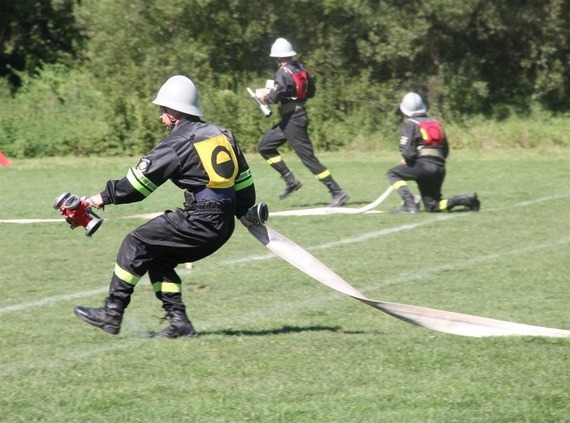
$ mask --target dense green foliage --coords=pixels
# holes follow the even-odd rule
[[[504,3],[491,0],[415,0],[404,2],[389,0],[310,1],[240,0],[114,0],[42,1],[43,8],[35,8],[36,2],[21,2],[8,8],[2,18],[8,29],[1,33],[0,93],[5,99],[0,106],[0,148],[16,158],[60,154],[138,154],[156,143],[162,132],[156,117],[156,109],[150,103],[163,81],[177,72],[190,76],[197,84],[207,119],[232,129],[247,149],[252,150],[273,119],[264,121],[245,90],[246,86],[258,87],[274,75],[274,62],[267,56],[272,42],[280,35],[290,40],[299,54],[298,58],[317,77],[317,97],[310,102],[311,132],[318,148],[329,149],[348,147],[363,140],[393,138],[398,126],[397,104],[406,90],[418,91],[427,100],[433,114],[454,125],[468,125],[473,115],[500,121],[514,115],[535,120],[553,114],[567,120],[570,109],[570,19],[568,0],[518,0]],[[43,13],[51,38],[43,44],[37,15]]]
[[[13,166],[0,169],[0,287],[0,406],[2,423],[148,422],[237,423],[564,423],[570,415],[570,339],[527,337],[470,338],[443,334],[412,326],[347,297],[315,281],[274,256],[238,223],[233,238],[217,253],[194,264],[191,270],[179,265],[188,312],[200,334],[196,339],[147,339],[146,332],[163,328],[161,308],[146,277],[137,286],[120,334],[114,337],[75,318],[74,305],[99,306],[104,298],[122,238],[145,220],[128,216],[180,206],[183,193],[171,183],[162,186],[142,203],[107,207],[101,214],[107,220],[92,238],[85,237],[80,228],[71,231],[65,222],[9,223],[3,219],[58,219],[52,200],[65,190],[87,196],[100,190],[108,178],[122,177],[137,158],[57,158],[13,161]],[[483,205],[481,212],[405,215],[382,214],[270,217],[269,225],[305,248],[369,298],[428,307],[548,327],[570,329],[570,220],[569,157],[556,149],[499,150],[457,151],[449,162],[445,192],[450,195],[477,190]],[[372,201],[386,188],[382,173],[399,159],[396,152],[382,158],[362,152],[341,152],[321,155],[353,199],[346,207],[358,207]],[[294,171],[306,185],[286,201],[276,199],[283,183],[256,153],[248,157],[259,193],[273,211],[317,207],[327,204],[331,196],[290,153],[286,153]],[[378,209],[387,210],[399,208],[399,197],[393,193]]]
[[[71,64],[70,60],[80,45],[83,38],[74,16],[73,11],[76,0],[22,0],[18,1],[6,0],[0,0],[0,68],[0,77],[5,78],[12,84],[13,88],[21,83],[19,73],[23,71],[32,74],[44,63],[53,63],[61,61]]]

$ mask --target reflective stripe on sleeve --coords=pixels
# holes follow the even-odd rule
[[[127,178],[133,187],[140,193],[145,197],[146,197],[156,190],[157,186],[144,175],[141,171],[136,168],[130,168],[127,174]]]
[[[241,190],[253,184],[253,179],[251,173],[251,172],[248,168],[247,170],[239,174],[237,178],[236,179],[234,189],[237,191]]]

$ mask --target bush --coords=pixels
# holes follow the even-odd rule
[[[485,149],[502,148],[521,148],[570,147],[570,134],[560,129],[568,126],[570,115],[556,115],[543,109],[535,104],[529,113],[519,114],[512,110],[507,111],[508,117],[496,120],[490,119],[483,116],[473,116],[467,121],[457,124],[446,125],[446,132],[454,148],[481,148]]]
[[[158,117],[157,106],[150,104],[162,82],[154,81],[155,77],[140,78],[136,84],[125,84],[116,79],[99,80],[90,72],[75,70],[59,65],[47,65],[36,77],[22,76],[23,86],[12,97],[7,86],[0,86],[0,91],[5,99],[0,105],[0,150],[10,157],[85,156],[142,155],[167,134]],[[332,81],[320,77],[317,83],[317,96],[309,101],[310,134],[317,150],[362,150],[395,149],[402,117],[398,110],[401,92],[393,86],[374,86],[364,77],[357,81],[337,79]],[[446,120],[444,111],[433,106],[433,116],[442,120],[454,148],[477,148],[559,146],[570,147],[570,136],[559,129],[566,126],[570,117],[562,114],[555,115],[534,104],[526,114],[504,106],[496,119],[481,115],[462,116],[454,120]],[[245,152],[254,152],[264,132],[279,121],[277,109],[273,105],[274,115],[267,120],[244,88],[248,86],[254,88],[264,84],[259,80],[238,83],[240,90],[221,89],[211,84],[197,84],[200,94],[200,105],[205,115],[203,119],[233,131]]]
[[[8,155],[16,158],[61,155],[72,155],[109,154],[118,149],[117,142],[106,119],[105,100],[104,94],[98,91],[89,75],[70,70],[60,65],[46,65],[36,79],[22,74],[22,87],[14,96],[0,105],[0,148]],[[108,141],[103,145],[100,141],[104,139]]]

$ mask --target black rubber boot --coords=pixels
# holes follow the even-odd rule
[[[420,201],[416,202],[416,199],[406,186],[398,189],[398,192],[402,198],[403,202],[402,208],[391,212],[393,214],[417,214],[419,211]]]
[[[286,184],[284,191],[279,195],[279,199],[282,200],[288,197],[296,191],[302,187],[302,183],[298,180],[295,177],[291,171],[287,172],[282,177]]]
[[[166,315],[164,319],[169,321],[169,326],[159,332],[152,334],[152,337],[176,338],[183,337],[192,337],[197,336],[197,333],[193,327],[184,310],[176,309],[166,309]]]
[[[476,212],[480,210],[480,206],[481,204],[478,198],[476,193],[468,193],[470,194],[465,194],[452,197],[448,199],[448,203],[447,207],[448,211],[457,206],[463,206],[468,208],[472,211]]]
[[[182,301],[181,294],[179,293],[160,293],[157,295],[162,301],[166,315],[163,320],[169,320],[169,326],[159,332],[151,334],[152,337],[177,338],[182,337],[195,337],[197,334],[186,314],[186,308]]]
[[[110,296],[106,299],[103,307],[99,308],[92,308],[77,306],[74,311],[76,316],[91,325],[99,328],[108,333],[115,335],[119,333],[125,307],[123,303]]]
[[[349,199],[349,195],[345,192],[341,190],[341,191],[333,195],[331,202],[329,203],[329,207],[339,207],[345,204]]]
[[[330,175],[328,177],[322,180],[322,181],[327,187],[332,196],[332,199],[328,206],[331,207],[339,207],[345,204],[350,198],[348,194],[344,191],[342,189]]]

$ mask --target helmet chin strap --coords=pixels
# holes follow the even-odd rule
[[[179,112],[165,107],[161,107],[161,120],[166,127],[171,131],[179,120],[182,114]],[[163,114],[166,114],[167,120],[163,119]]]
[[[172,130],[178,121],[178,119],[174,119],[169,115],[168,114],[168,119],[170,123],[171,124],[167,125],[168,128],[171,132]]]

